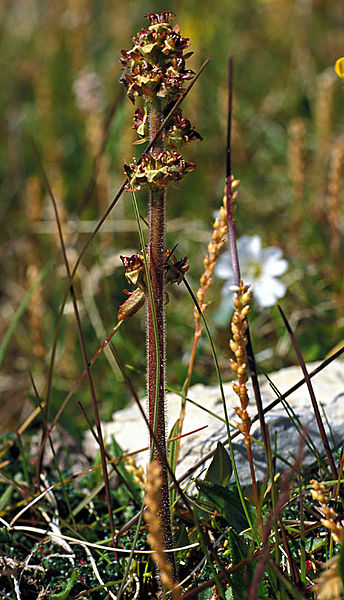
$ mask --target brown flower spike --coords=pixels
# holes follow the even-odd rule
[[[123,70],[121,81],[126,86],[128,95],[133,103],[141,96],[145,105],[136,109],[133,121],[133,126],[140,138],[136,143],[142,143],[148,140],[151,132],[149,114],[153,105],[159,105],[162,120],[170,111],[175,101],[182,95],[184,82],[193,78],[194,72],[185,68],[185,61],[192,53],[184,53],[190,44],[188,38],[181,36],[179,26],[171,27],[174,16],[172,12],[166,11],[160,14],[147,14],[150,25],[139,32],[137,38],[133,37],[133,49],[126,51],[122,49],[122,56],[120,60]],[[200,134],[193,129],[189,120],[183,116],[181,109],[177,109],[162,134],[163,147],[144,155],[139,163],[134,160],[129,164],[125,164],[124,169],[129,181],[127,188],[131,190],[140,190],[144,185],[162,187],[170,183],[177,183],[189,172],[195,169],[194,163],[185,161],[176,149],[195,139],[203,140]]]
[[[179,587],[176,583],[173,576],[173,569],[171,563],[166,557],[162,532],[162,524],[159,515],[159,508],[161,501],[162,471],[160,464],[156,461],[152,461],[147,468],[147,473],[145,501],[146,509],[144,513],[144,518],[148,526],[148,541],[153,551],[153,559],[157,565],[162,583],[172,594],[173,600],[182,600],[181,592]]]
[[[250,308],[249,304],[252,297],[252,290],[241,281],[240,286],[236,291],[233,302],[235,309],[232,319],[231,328],[233,336],[230,342],[230,347],[236,359],[231,359],[230,364],[232,371],[237,374],[238,381],[233,383],[233,390],[238,395],[241,405],[235,408],[237,414],[241,420],[237,427],[244,433],[246,447],[251,444],[250,435],[251,420],[247,412],[247,408],[249,401],[247,386],[248,377],[247,354],[246,350],[247,342],[246,331],[247,333],[247,316]]]

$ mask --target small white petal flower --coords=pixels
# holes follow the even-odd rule
[[[245,284],[251,284],[255,299],[262,308],[266,307],[273,306],[278,298],[282,298],[286,292],[286,286],[277,278],[285,273],[288,268],[288,263],[283,257],[282,249],[273,246],[266,248],[262,248],[262,241],[259,235],[251,236],[244,235],[238,241],[238,252],[242,277]],[[228,295],[232,294],[232,287],[234,283],[234,279],[230,252],[228,251],[220,256],[215,269],[215,273],[218,277],[227,280],[222,291],[223,295]]]

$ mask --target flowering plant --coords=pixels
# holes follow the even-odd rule
[[[238,241],[238,251],[242,274],[244,281],[251,285],[253,292],[253,296],[262,308],[273,306],[277,299],[284,297],[286,291],[286,287],[284,283],[277,278],[282,275],[288,270],[288,262],[282,256],[282,250],[278,247],[273,246],[265,248],[262,247],[262,241],[259,235],[250,236],[244,235]],[[227,296],[233,294],[231,287],[234,283],[231,255],[229,251],[223,253],[219,259],[215,269],[215,273],[219,278],[227,280],[222,289],[222,295]]]
[[[123,70],[121,81],[126,86],[128,98],[134,103],[139,96],[143,98],[144,106],[136,109],[132,125],[139,137],[136,143],[142,143],[152,138],[152,128],[156,130],[171,111],[173,105],[184,92],[183,84],[194,77],[194,72],[185,68],[185,60],[191,56],[192,52],[183,52],[189,47],[188,38],[181,36],[179,26],[171,26],[174,16],[172,12],[166,11],[160,14],[147,14],[150,25],[139,32],[136,38],[132,37],[133,45],[131,50],[122,50],[122,56],[120,60]],[[195,139],[203,140],[200,134],[193,129],[189,120],[183,116],[181,109],[177,109],[162,132],[161,138],[149,154],[145,154],[138,165],[135,160],[130,164],[125,164],[124,169],[129,181],[127,188],[138,190],[145,185],[162,187],[171,182],[178,182],[189,172],[195,169],[194,163],[185,161],[175,148]]]

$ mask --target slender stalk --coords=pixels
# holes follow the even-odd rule
[[[228,118],[227,141],[226,172],[226,195],[227,217],[227,226],[229,237],[229,243],[235,284],[239,289],[242,285],[236,237],[234,217],[234,210],[232,184],[231,161],[231,128],[232,106],[233,63],[233,57],[230,57],[229,64],[228,89]],[[256,479],[251,446],[251,438],[249,430],[250,425],[245,431],[245,444],[249,463],[252,482],[252,486],[260,533],[262,536],[263,526],[259,498],[258,488]],[[250,365],[255,364],[249,333],[248,324],[246,320],[245,334],[248,342],[247,347],[248,361]],[[262,429],[262,433],[266,450],[266,437],[265,424],[261,420]],[[258,413],[263,416],[260,396],[259,394],[260,403],[257,403]],[[255,395],[258,387],[254,385]],[[253,372],[255,375],[255,368]]]
[[[165,354],[166,350],[164,298],[165,226],[166,194],[166,187],[158,188],[151,185],[148,192],[149,212],[149,267],[152,292],[153,299],[148,294],[147,312],[147,377],[149,408],[149,423],[155,434],[159,449],[155,447],[151,434],[150,439],[151,448],[153,448],[153,459],[158,461],[162,469],[162,479],[161,502],[159,513],[162,524],[164,548],[172,549],[172,533],[168,484],[168,475],[166,467],[166,433],[165,410]],[[148,104],[149,126],[149,132],[150,140],[153,140],[162,123],[163,115],[158,102]],[[158,138],[153,147],[152,152],[157,153],[161,151],[160,142]],[[169,558],[174,566],[174,561],[171,554]],[[152,307],[152,299],[154,303]]]

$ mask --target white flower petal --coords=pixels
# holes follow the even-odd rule
[[[276,246],[269,246],[271,247],[264,248],[262,252],[262,254],[264,262],[270,260],[277,260],[281,258],[283,254],[282,249]]]
[[[268,290],[264,290],[263,288],[257,287],[253,292],[253,297],[256,301],[262,308],[269,307],[273,306],[275,304],[276,300],[275,296]]]
[[[262,258],[262,241],[259,235],[256,235],[249,238],[248,246],[247,248],[249,249],[250,253],[250,258],[251,262],[261,262]]]
[[[265,262],[263,267],[264,273],[268,274],[272,276],[279,276],[285,273],[288,269],[288,263],[285,259],[281,259],[274,260],[276,259],[270,259]]]
[[[231,255],[229,251],[225,251],[219,258],[215,267],[214,271],[217,277],[224,279],[233,278],[233,273]]]
[[[239,240],[237,245],[239,258],[242,269],[244,269],[246,264],[250,262],[260,262],[261,254],[261,238],[258,236],[251,236],[243,235]]]
[[[282,298],[286,292],[286,286],[281,282],[275,278],[267,276],[263,276],[259,281],[254,289],[254,295],[259,303],[262,307],[266,307],[273,306],[278,298]]]
[[[274,278],[273,277],[274,291],[274,292],[277,298],[282,298],[285,296],[286,292],[286,288],[285,284],[278,280]]]
[[[261,287],[259,285],[258,288],[256,288],[252,287],[253,291],[253,298],[257,303],[260,307],[264,308],[265,307],[273,306],[275,302],[275,297],[268,293]]]
[[[276,278],[286,272],[289,266],[287,261],[283,257],[283,253],[280,247],[274,246],[262,249],[262,241],[259,235],[251,236],[244,235],[239,239],[237,244],[240,263],[243,280],[247,284],[251,284],[254,294],[254,298],[261,307],[273,306],[278,298],[284,297],[286,290],[286,286]],[[227,250],[219,259],[215,269],[215,274],[219,277],[227,280],[222,290],[222,296],[227,298],[233,292],[230,288],[234,283],[234,278],[231,259],[231,254]]]

